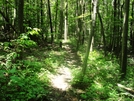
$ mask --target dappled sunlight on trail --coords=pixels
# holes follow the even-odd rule
[[[64,53],[65,53],[63,57],[64,57],[64,59],[62,63],[61,63],[59,67],[57,67],[56,74],[53,74],[49,75],[51,86],[52,84],[52,87],[59,89],[63,91],[66,91],[71,88],[70,81],[71,83],[72,78],[72,74],[71,72],[72,68],[75,68],[80,66],[80,58],[77,54],[72,48],[72,46],[67,43],[64,43],[63,47]],[[56,51],[56,54],[62,54],[59,52],[57,53]]]
[[[72,79],[72,77],[70,69],[66,67],[62,67],[58,69],[58,71],[57,75],[51,75],[51,76],[50,80],[53,87],[56,88],[60,89],[61,90],[66,91],[71,87],[69,83]]]
[[[60,51],[54,50],[52,54],[50,56],[55,58],[56,60],[55,59],[55,64],[59,64],[53,66],[55,70],[54,70],[55,72],[54,73],[50,72],[47,76],[49,79],[51,86],[50,84],[51,90],[49,95],[48,95],[50,99],[53,99],[50,101],[78,101],[76,95],[71,94],[73,93],[73,87],[71,85],[71,81],[73,80],[73,76],[72,72],[74,71],[71,71],[75,68],[76,68],[80,67],[81,63],[81,60],[79,55],[77,55],[77,52],[73,50],[72,46],[68,43],[64,43],[63,46],[62,50]]]

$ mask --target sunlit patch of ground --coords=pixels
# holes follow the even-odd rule
[[[69,84],[72,79],[72,77],[70,69],[66,67],[62,67],[58,69],[57,72],[58,72],[57,75],[51,75],[50,77],[50,81],[53,87],[56,88],[60,89],[61,90],[66,91],[70,88],[70,84]]]

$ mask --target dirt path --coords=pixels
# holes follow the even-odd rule
[[[50,95],[49,96],[50,100],[49,98],[49,101],[78,101],[78,99],[75,94],[73,94],[72,88],[70,83],[73,78],[71,71],[71,69],[76,68],[78,68],[81,64],[81,60],[80,58],[75,51],[74,51],[72,46],[66,43],[63,46],[63,48],[66,54],[64,57],[64,61],[61,65],[57,70],[57,73],[49,76],[50,77],[50,81],[53,88],[51,91]]]

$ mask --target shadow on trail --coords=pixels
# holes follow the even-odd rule
[[[65,60],[65,65],[69,67],[70,68],[74,67],[77,68],[80,66],[81,66],[82,62],[80,57],[77,53],[74,46],[68,43],[66,43],[63,45],[63,49],[66,51]]]

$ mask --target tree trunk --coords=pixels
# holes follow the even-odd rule
[[[51,12],[50,1],[48,0],[48,9],[49,17],[50,25],[51,37],[51,44],[52,44],[54,39],[53,36],[53,30],[52,21]]]
[[[87,62],[89,54],[89,51],[91,46],[92,38],[94,35],[94,30],[96,21],[96,17],[97,11],[98,0],[94,0],[92,1],[93,5],[93,10],[91,18],[91,22],[90,35],[89,36],[87,49],[85,55],[83,63],[82,72],[82,76],[81,74],[82,77],[82,81],[83,79],[83,78],[86,72],[87,66]]]
[[[64,18],[65,23],[63,24],[65,24],[64,29],[64,40],[67,41],[68,29],[68,0],[66,0],[65,5],[65,20]]]
[[[101,33],[103,37],[104,50],[104,54],[106,57],[106,45],[105,36],[103,24],[101,16],[99,12],[99,10],[97,10],[98,16],[100,21],[101,27]]]
[[[19,5],[18,10],[18,22],[19,30],[19,34],[23,33],[23,16],[24,18],[23,10],[24,4],[24,0],[19,0],[19,4],[18,7]]]
[[[64,22],[63,9],[64,0],[61,0],[60,3],[60,10],[59,8],[60,14],[60,22],[59,29],[60,27],[60,32],[58,36],[59,40],[59,45],[61,49],[62,47],[62,36],[64,32],[63,28],[64,30]]]
[[[127,47],[128,33],[128,23],[129,19],[128,21],[129,13],[129,8],[130,0],[125,0],[125,3],[124,16],[123,28],[123,32],[122,45],[121,59],[121,68],[122,78],[124,78],[126,74],[127,66]]]
[[[55,33],[57,33],[57,20],[58,16],[57,18],[58,12],[58,0],[56,1],[56,5],[55,18]]]
[[[133,51],[134,47],[134,20],[132,19],[131,18],[130,29],[130,43],[132,51],[133,55],[134,53],[134,49]],[[133,19],[134,17],[134,0],[132,3],[132,9],[131,7],[132,11],[131,9],[131,15]]]

